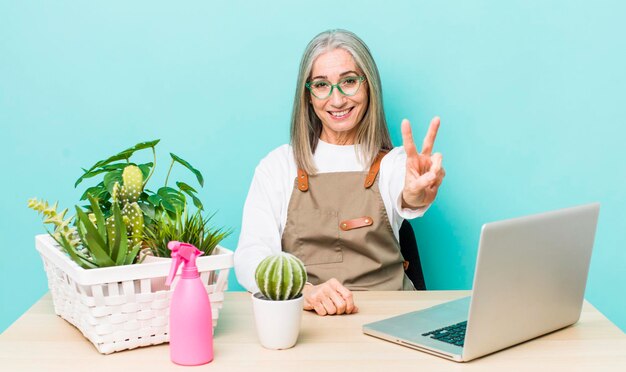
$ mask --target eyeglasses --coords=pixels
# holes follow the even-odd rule
[[[339,92],[346,96],[354,96],[358,91],[362,82],[367,79],[363,76],[350,76],[343,78],[336,84],[332,84],[325,80],[315,80],[307,83],[304,85],[308,88],[312,95],[319,99],[325,99],[330,97],[335,87],[339,90]]]

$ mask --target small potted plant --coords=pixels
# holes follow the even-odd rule
[[[266,258],[258,265],[254,275],[260,291],[252,295],[253,306],[258,336],[262,346],[269,349],[288,349],[295,345],[298,337],[303,307],[303,300],[302,291],[307,279],[306,271],[303,263],[296,257],[284,251]]]

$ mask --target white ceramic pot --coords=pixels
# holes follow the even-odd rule
[[[252,295],[253,307],[257,332],[261,345],[266,348],[278,350],[291,348],[296,344],[300,329],[301,320],[303,309],[303,296],[301,295],[295,299],[283,301],[274,301],[266,299],[261,293],[256,293]]]

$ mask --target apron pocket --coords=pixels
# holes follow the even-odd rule
[[[338,212],[329,210],[301,210],[297,212],[296,231],[296,246],[294,250],[305,265],[311,265],[335,263],[342,262],[343,258],[342,248],[339,241],[339,229]]]

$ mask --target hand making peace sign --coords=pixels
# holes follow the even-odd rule
[[[422,150],[419,154],[413,139],[411,127],[409,121],[405,119],[402,121],[401,128],[404,148],[407,156],[406,165],[405,185],[402,194],[402,207],[414,209],[426,206],[432,203],[436,196],[439,188],[445,175],[445,171],[442,167],[442,155],[439,153],[432,154],[435,139],[440,125],[440,121],[439,117],[434,117],[431,121],[428,131],[423,141]]]

